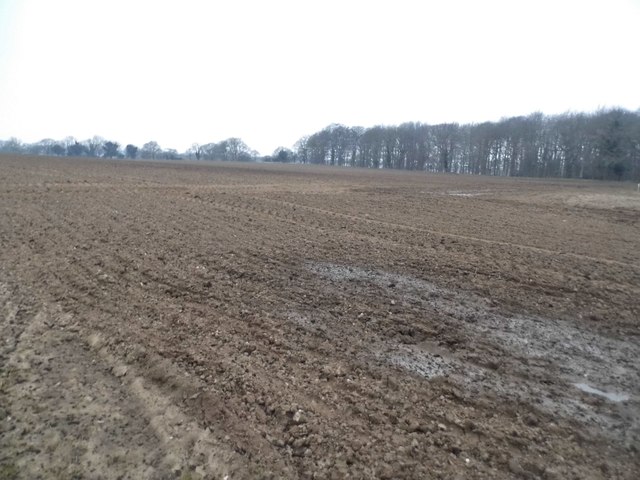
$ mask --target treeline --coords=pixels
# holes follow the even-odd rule
[[[258,159],[258,153],[252,150],[241,140],[237,138],[230,138],[217,143],[209,143],[203,146],[195,144],[185,152],[179,152],[174,149],[164,149],[155,141],[146,142],[142,147],[131,144],[122,147],[118,142],[108,141],[97,135],[90,139],[79,141],[72,137],[58,141],[51,139],[45,139],[31,144],[22,142],[16,138],[12,138],[6,141],[0,141],[0,152],[5,153],[56,156],[105,158],[117,158],[163,160],[181,160],[185,158],[199,160],[253,161]]]
[[[74,137],[68,137],[63,140],[44,139],[34,143],[22,143],[18,138],[12,138],[6,141],[0,141],[0,152],[7,153],[36,155],[82,157],[107,158],[112,158],[177,159],[181,158],[180,154],[174,149],[163,150],[156,141],[151,141],[144,144],[141,148],[130,143],[123,147],[117,142],[107,140],[95,135],[93,138],[78,142]]]
[[[204,160],[242,161],[256,161],[260,159],[258,152],[253,150],[239,138],[232,137],[217,143],[210,143],[202,145],[194,144],[183,155],[189,159]]]
[[[488,175],[630,180],[640,181],[640,110],[632,112],[620,108],[592,113],[570,113],[548,117],[540,113],[477,124],[452,123],[433,125],[418,123],[405,123],[399,126],[351,127],[335,124],[299,140],[292,149],[280,147],[270,155],[262,157],[240,139],[233,137],[216,143],[194,144],[184,152],[162,148],[154,140],[139,147],[131,144],[123,147],[116,142],[97,137],[82,141],[69,137],[62,141],[47,139],[31,144],[24,144],[14,138],[0,143],[0,152],[39,155],[78,156],[137,159],[257,161],[313,164],[382,169],[394,169]]]
[[[495,122],[462,125],[455,123],[432,125],[417,123],[407,123],[397,126],[379,126],[367,128],[332,125],[298,141],[292,154],[295,160],[302,163],[373,168],[383,168],[485,175],[640,180],[640,111],[632,112],[620,109],[614,109],[591,114],[577,113],[549,116],[538,113],[523,117],[514,117]]]

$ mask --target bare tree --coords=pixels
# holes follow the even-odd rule
[[[185,152],[189,155],[190,159],[192,155],[195,156],[195,157],[197,161],[201,160],[202,154],[202,150],[199,144],[197,143],[193,143],[191,147]]]
[[[103,151],[103,146],[105,143],[105,139],[96,135],[90,139],[81,142],[85,145],[88,156],[99,157]]]
[[[240,138],[233,137],[226,140],[226,160],[235,161],[249,161],[252,159],[251,156],[250,149]]]
[[[155,141],[151,141],[144,144],[140,153],[142,158],[149,159],[156,159],[156,157],[162,150],[158,143]]]

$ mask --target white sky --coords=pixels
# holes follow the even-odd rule
[[[591,111],[600,107],[619,106],[634,110],[640,108],[640,0],[446,0],[436,1],[280,0],[176,1],[94,0],[0,0],[0,140],[15,136],[29,143],[44,138],[61,139],[70,135],[82,140],[97,134],[124,144],[157,140],[162,147],[184,150],[194,142],[209,143],[236,136],[264,155],[281,145],[289,147],[302,136],[313,133],[331,123],[366,126],[417,121],[429,123],[486,121],[538,111],[551,114],[567,111]]]

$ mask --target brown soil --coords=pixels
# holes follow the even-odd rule
[[[115,162],[4,156],[0,166],[0,478],[568,478],[636,478],[640,469],[640,194],[627,184],[493,178],[270,165]]]

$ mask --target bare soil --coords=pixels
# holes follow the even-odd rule
[[[630,184],[456,176],[273,165],[118,162],[3,156],[0,165],[0,478],[220,478],[472,478],[579,479],[638,478],[640,467],[640,196]]]

